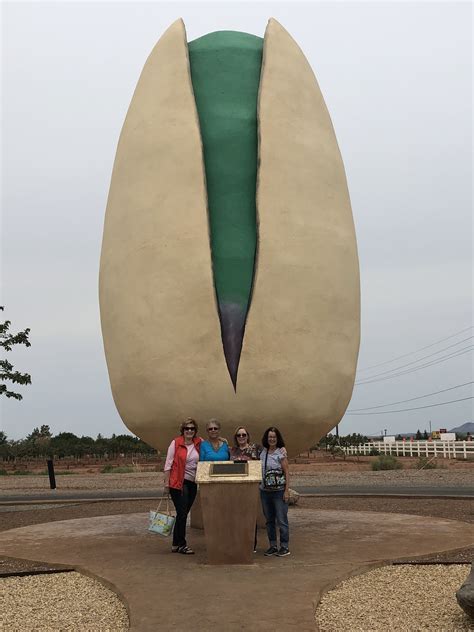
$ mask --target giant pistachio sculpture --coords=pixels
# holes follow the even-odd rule
[[[257,441],[268,424],[280,426],[291,454],[307,448],[340,421],[351,396],[359,344],[359,272],[354,228],[343,165],[327,109],[309,64],[296,43],[276,20],[270,19],[263,39],[238,32],[216,32],[187,44],[183,21],[178,20],[164,33],[147,60],[138,83],[119,139],[106,213],[100,270],[100,302],[103,337],[113,397],[123,420],[130,430],[157,448],[165,448],[183,417],[191,416],[201,421],[218,416],[228,436],[237,424],[246,425]]]

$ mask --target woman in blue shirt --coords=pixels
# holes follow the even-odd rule
[[[230,455],[227,441],[220,436],[220,431],[221,427],[220,422],[216,419],[211,419],[208,423],[206,427],[209,439],[202,442],[200,448],[200,461],[225,461],[230,460]]]

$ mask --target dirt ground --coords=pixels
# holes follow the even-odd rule
[[[341,472],[370,471],[372,463],[379,457],[373,456],[347,457],[345,460],[340,457],[334,458],[329,454],[323,452],[303,454],[296,458],[291,465],[291,469],[296,473],[327,472]],[[437,458],[430,461],[438,470],[466,470],[471,472],[474,478],[474,460],[465,460]],[[398,459],[404,470],[417,470],[420,466],[420,459],[417,457],[399,457]]]
[[[162,472],[164,461],[159,457],[140,458],[122,457],[110,459],[84,458],[78,459],[70,458],[54,459],[55,472],[85,475],[100,474],[104,466],[121,467],[131,467],[135,473]],[[329,452],[323,450],[305,452],[290,460],[291,470],[296,473],[339,472],[369,471],[376,456],[348,456],[344,459],[338,455],[335,459]],[[26,459],[16,463],[4,461],[0,463],[0,468],[11,474],[17,471],[28,471],[36,474],[47,473],[46,459]],[[436,458],[432,460],[438,469],[455,470],[470,470],[474,474],[474,460],[468,460]],[[403,469],[416,470],[419,466],[419,457],[399,456],[399,460]]]
[[[365,469],[351,470],[347,468],[358,464],[334,463],[329,462],[325,464],[318,463],[290,464],[290,485],[295,487],[314,486],[332,487],[361,485],[376,488],[380,486],[393,488],[395,494],[397,487],[428,487],[440,489],[444,487],[454,487],[472,494],[474,489],[474,463],[458,462],[455,467],[438,467],[434,469],[421,469],[407,468],[399,470],[374,471]],[[163,486],[163,472],[137,471],[126,473],[91,474],[84,471],[68,475],[56,474],[57,493],[72,495],[79,491],[116,491],[161,490]],[[47,475],[9,475],[0,477],[0,498],[7,500],[9,496],[30,495],[41,493],[49,493],[49,480]]]

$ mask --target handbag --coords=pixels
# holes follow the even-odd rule
[[[280,469],[273,469],[267,470],[268,448],[265,456],[264,475],[264,479],[263,483],[265,489],[274,490],[274,491],[284,489],[286,485],[286,477],[284,472]]]
[[[172,533],[176,519],[176,518],[171,512],[169,506],[169,496],[166,497],[166,507],[164,511],[161,510],[161,506],[164,498],[161,498],[156,511],[150,510],[149,515],[149,523],[148,530],[154,533],[167,537]]]

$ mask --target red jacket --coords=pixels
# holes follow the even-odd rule
[[[180,436],[174,440],[175,444],[175,453],[170,472],[169,487],[182,490],[185,471],[185,466],[187,455],[187,448],[184,441],[184,437]],[[195,437],[193,440],[194,445],[199,454],[200,451],[200,445],[203,439],[199,437]]]

